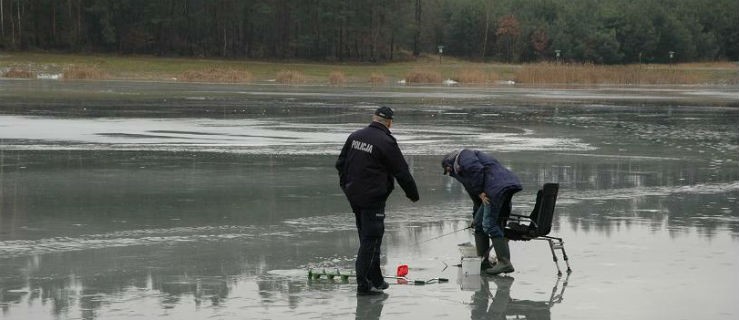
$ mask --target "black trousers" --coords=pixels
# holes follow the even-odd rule
[[[360,244],[355,264],[357,279],[358,290],[369,290],[370,286],[379,287],[384,281],[382,273],[380,269],[380,259],[382,239],[384,234],[384,223],[385,215],[383,207],[369,209],[367,208],[353,208]]]

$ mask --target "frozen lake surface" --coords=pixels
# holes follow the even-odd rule
[[[0,81],[0,319],[314,319],[318,318],[397,319],[736,319],[739,315],[739,203],[739,96],[737,88],[455,88],[419,87],[345,88],[106,82]],[[408,264],[412,279],[448,278],[451,282],[421,286],[393,284],[384,299],[356,298],[355,285],[337,280],[307,280],[307,269],[351,269],[358,244],[353,216],[339,187],[333,163],[348,133],[369,124],[369,116],[379,103],[394,107],[397,117],[393,130],[417,180],[422,201],[410,204],[397,189],[388,204],[382,266],[387,275],[394,275],[397,265]],[[546,242],[510,243],[515,272],[505,277],[462,276],[457,245],[474,239],[465,229],[471,217],[471,202],[459,184],[440,174],[441,155],[461,146],[489,151],[520,176],[525,189],[513,198],[516,213],[529,214],[541,184],[556,181],[560,186],[552,235],[564,238],[573,273],[559,278]]]

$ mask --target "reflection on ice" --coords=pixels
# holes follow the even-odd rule
[[[156,230],[139,230],[129,233],[133,236],[127,237],[123,236],[119,233],[86,235],[78,237],[59,237],[36,240],[18,240],[0,241],[0,250],[4,258],[39,255],[85,250],[95,250],[122,247],[145,246],[158,246],[189,242],[207,242],[252,239],[258,237],[292,237],[292,234],[284,231],[275,231],[266,233],[251,231],[247,233],[227,233],[205,234],[199,233],[183,235],[170,235],[175,232],[167,230],[161,234]],[[136,237],[132,235],[136,233],[148,235]],[[240,229],[227,227],[220,229]]]
[[[551,319],[551,309],[557,304],[563,302],[570,275],[569,274],[563,279],[557,278],[552,289],[549,299],[544,299],[537,301],[526,299],[519,299],[515,298],[514,278],[509,276],[487,277],[474,277],[473,281],[477,280],[478,284],[471,298],[471,319],[475,320],[492,319]]]
[[[598,190],[584,191],[578,192],[573,198],[579,200],[598,200],[621,199],[633,199],[637,197],[658,196],[667,196],[673,194],[679,194],[683,193],[690,194],[718,194],[729,193],[739,191],[739,181],[734,182],[709,184],[701,184],[685,186],[665,186],[643,187],[619,189]]]

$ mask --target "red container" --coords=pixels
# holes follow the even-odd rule
[[[406,265],[400,265],[397,267],[397,271],[396,276],[399,277],[403,277],[407,275],[408,273],[408,266]]]

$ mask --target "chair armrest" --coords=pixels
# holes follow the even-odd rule
[[[508,221],[519,225],[524,225],[525,221],[529,223],[529,228],[534,227],[532,228],[538,229],[538,224],[534,221],[528,216],[515,214],[510,214],[508,218]]]
[[[510,214],[508,218],[510,220],[514,220],[520,223],[521,222],[524,220],[532,221],[531,220],[529,216],[520,215],[516,214]]]
[[[530,217],[528,216],[516,214],[510,214],[511,217],[517,217],[517,219],[523,218],[531,220],[530,219]]]

